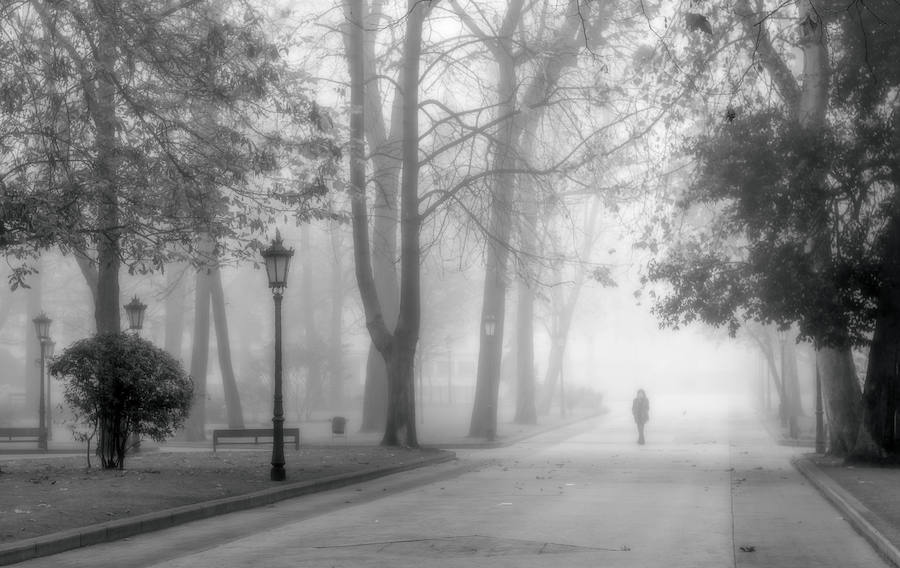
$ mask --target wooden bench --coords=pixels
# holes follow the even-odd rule
[[[39,441],[41,437],[41,429],[37,427],[29,428],[0,427],[0,442],[24,442]]]
[[[264,443],[274,443],[274,433],[272,428],[251,428],[247,429],[221,429],[213,431],[213,450],[215,452],[218,445],[222,444],[222,439],[237,439],[246,441],[230,442],[229,444],[259,444],[260,438],[269,438],[273,440]],[[293,437],[295,450],[299,450],[300,444],[300,428],[284,428],[283,431],[285,443],[289,437]],[[250,439],[254,440],[252,442],[248,441]]]

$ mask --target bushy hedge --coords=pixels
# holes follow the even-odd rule
[[[129,440],[133,433],[160,441],[173,434],[184,422],[190,409],[193,390],[193,383],[178,361],[163,350],[137,335],[128,333],[111,333],[98,335],[78,341],[53,360],[48,372],[64,382],[64,396],[81,428],[74,433],[89,442],[97,435],[97,453],[105,469],[123,469]]]

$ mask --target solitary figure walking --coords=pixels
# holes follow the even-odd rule
[[[645,445],[644,431],[644,427],[649,418],[649,401],[643,389],[639,389],[632,405],[632,412],[639,432],[638,445]]]

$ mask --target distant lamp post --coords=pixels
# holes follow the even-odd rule
[[[269,286],[272,290],[275,307],[275,346],[273,436],[273,450],[271,462],[270,480],[275,481],[282,481],[286,479],[285,465],[283,428],[284,418],[282,384],[282,345],[281,330],[282,296],[287,283],[291,257],[294,253],[293,249],[286,249],[283,245],[280,232],[276,230],[276,236],[271,245],[262,252],[265,263]]]
[[[491,441],[495,440],[497,427],[497,400],[499,388],[499,371],[493,363],[490,378],[489,405],[488,407],[489,423],[487,433],[487,439]],[[483,332],[488,341],[493,342],[497,329],[497,319],[492,313],[485,316],[483,324]]]
[[[129,328],[135,331],[139,331],[142,329],[143,325],[144,316],[147,305],[141,302],[137,296],[134,296],[130,302],[124,306],[129,322]]]
[[[38,444],[40,449],[47,450],[47,436],[45,375],[46,359],[48,346],[51,342],[49,331],[52,320],[43,312],[32,320],[34,324],[37,337],[40,343],[40,379],[39,402],[39,437]]]

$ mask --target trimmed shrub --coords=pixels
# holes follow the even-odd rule
[[[193,383],[178,361],[162,349],[137,335],[123,332],[102,334],[77,341],[51,362],[48,372],[64,382],[64,398],[74,412],[76,421],[82,428],[75,430],[75,436],[88,442],[88,467],[90,467],[90,441],[97,436],[97,454],[104,469],[123,469],[129,440],[133,434],[161,441],[170,436],[184,423],[191,406]]]

